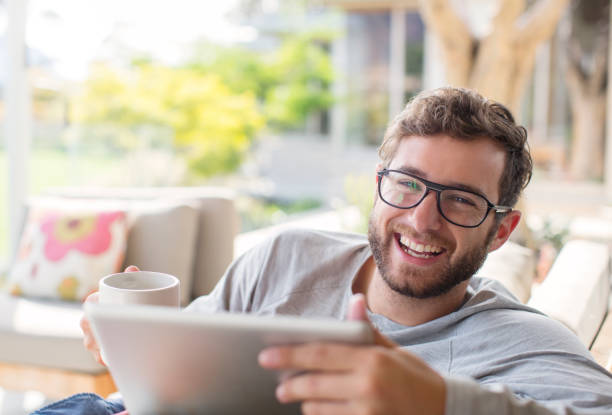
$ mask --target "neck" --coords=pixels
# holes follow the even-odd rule
[[[353,286],[354,292],[362,292],[366,297],[370,311],[384,316],[400,324],[407,326],[414,326],[423,324],[451,313],[459,308],[464,300],[469,280],[458,285],[444,295],[423,299],[405,296],[391,289],[383,279],[374,263],[371,257],[363,266],[358,275]]]

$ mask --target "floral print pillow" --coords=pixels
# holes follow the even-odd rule
[[[6,284],[9,292],[15,295],[77,301],[83,300],[88,294],[97,289],[99,279],[105,275],[120,271],[124,259],[127,239],[126,212],[119,211],[97,212],[63,212],[53,209],[32,207],[22,237],[17,257],[12,267]]]

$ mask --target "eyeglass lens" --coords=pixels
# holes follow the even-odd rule
[[[476,194],[464,191],[452,189],[445,189],[440,192],[439,199],[439,208],[443,216],[450,221],[462,226],[473,226],[479,224],[484,218],[488,211],[488,205],[486,200],[482,197]],[[381,196],[385,202],[397,207],[404,208],[410,208],[420,203],[427,191],[427,187],[425,183],[418,179],[400,172],[389,171],[381,177],[380,190]]]

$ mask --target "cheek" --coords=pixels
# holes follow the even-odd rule
[[[472,250],[476,247],[482,245],[487,237],[488,233],[488,228],[481,229],[480,227],[475,229],[459,229],[459,233],[458,231],[453,232],[453,237],[455,241],[456,245],[456,250],[464,253]]]
[[[371,217],[375,223],[382,224],[387,224],[387,223],[403,213],[399,210],[393,207],[388,205],[377,198],[374,203],[374,205],[371,213]]]

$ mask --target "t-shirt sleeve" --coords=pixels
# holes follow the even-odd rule
[[[564,359],[565,367],[558,370],[542,365],[540,370],[534,369],[528,378],[523,381],[521,387],[514,383],[513,388],[503,382],[479,383],[467,376],[445,375],[446,389],[446,415],[483,415],[487,414],[506,415],[612,415],[612,376],[593,362],[583,360],[578,355]],[[566,370],[568,366],[573,366],[573,373]],[[556,362],[562,366],[561,362]]]
[[[605,415],[612,414],[612,403],[609,395],[602,395],[594,393],[591,401],[587,402],[577,396],[574,402],[569,396],[567,402],[542,402],[531,399],[517,397],[506,385],[498,384],[481,385],[468,377],[445,377],[446,389],[446,404],[445,415],[556,415]]]
[[[489,385],[485,387],[466,377],[445,377],[446,389],[446,404],[445,415],[483,415],[487,414],[506,415],[544,415],[569,414],[569,412],[554,412],[544,407],[538,406],[534,401],[522,400],[518,400],[508,388],[501,385]]]

